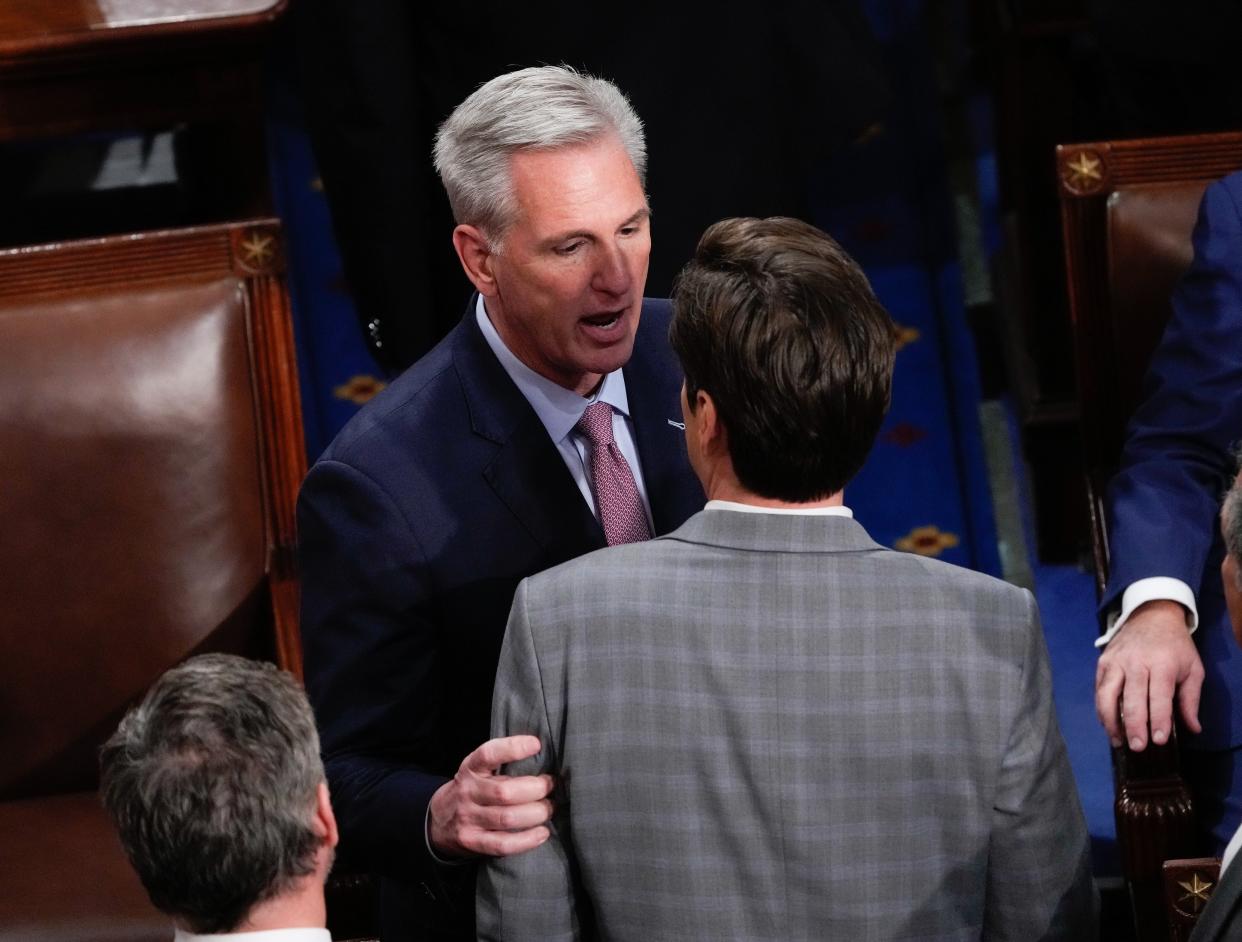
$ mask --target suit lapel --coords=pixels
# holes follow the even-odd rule
[[[1200,916],[1190,937],[1190,942],[1201,942],[1227,938],[1226,930],[1233,925],[1242,893],[1242,868],[1236,860],[1224,873],[1204,910]]]
[[[538,417],[490,350],[475,320],[475,302],[472,297],[454,347],[453,359],[469,412],[473,433],[497,445],[495,452],[481,472],[486,482],[534,539],[554,558],[567,559],[605,545],[604,534]]]

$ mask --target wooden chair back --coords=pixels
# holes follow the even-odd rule
[[[300,675],[294,518],[296,496],[305,468],[296,366],[277,221],[247,222],[0,251],[0,568],[0,692],[0,833],[26,836],[29,846],[7,848],[22,868],[0,871],[0,938],[95,938],[114,917],[128,938],[145,938],[140,891],[105,824],[96,797],[98,748],[131,705],[163,671],[196,652],[226,651],[273,660]]]

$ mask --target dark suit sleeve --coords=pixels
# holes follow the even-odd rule
[[[476,915],[478,938],[490,942],[538,942],[581,939],[581,922],[578,916],[572,850],[568,837],[568,810],[565,790],[559,787],[553,797],[557,807],[547,842],[526,853],[488,860],[479,870]],[[493,702],[492,733],[494,737],[529,734],[539,737],[544,748],[538,755],[509,766],[504,771],[512,775],[559,774],[554,749],[556,732],[549,716],[543,677],[532,637],[528,612],[529,579],[518,586],[500,657]]]
[[[1180,579],[1198,593],[1215,533],[1220,494],[1228,481],[1232,465],[1230,445],[1242,436],[1242,220],[1235,198],[1242,189],[1242,177],[1234,177],[1207,188],[1194,233],[1194,262],[1174,292],[1172,317],[1151,362],[1145,384],[1145,398],[1129,426],[1120,470],[1107,492],[1112,576],[1101,609],[1114,607],[1125,588],[1142,577],[1165,576]]]
[[[388,494],[366,475],[342,462],[324,460],[316,464],[306,479],[299,498],[298,521],[303,600],[301,617],[307,690],[315,710],[333,802],[342,832],[342,863],[404,878],[433,866],[424,838],[424,818],[429,800],[444,779],[433,772],[440,749],[437,731],[440,675],[433,623],[429,619],[431,580],[412,527]]]
[[[984,937],[991,940],[1073,940],[1097,938],[1097,899],[1090,868],[1088,832],[1053,705],[1050,665],[1033,597],[1024,591],[1027,614],[1021,633],[1022,666],[1008,744],[999,770],[988,858],[987,902]]]

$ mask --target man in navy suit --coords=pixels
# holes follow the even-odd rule
[[[457,220],[453,244],[476,293],[459,327],[355,416],[311,470],[301,492],[298,517],[303,587],[302,618],[307,685],[319,721],[329,780],[342,832],[341,861],[384,875],[384,937],[473,938],[473,857],[522,852],[546,840],[552,782],[547,776],[499,778],[497,768],[540,751],[534,736],[487,740],[491,695],[499,649],[516,584],[526,576],[606,544],[600,511],[614,505],[596,495],[596,465],[623,469],[636,533],[667,533],[703,506],[702,490],[689,468],[679,418],[680,372],[667,343],[668,303],[643,299],[650,244],[649,211],[643,187],[645,148],[641,123],[615,85],[562,68],[544,67],[500,75],[467,98],[441,127],[434,156]],[[588,406],[612,428],[603,459],[578,425]]]
[[[1196,796],[1198,817],[1218,853],[1242,821],[1242,790],[1229,786],[1242,778],[1242,681],[1219,578],[1223,547],[1215,520],[1219,497],[1232,474],[1231,444],[1242,437],[1242,174],[1235,174],[1207,188],[1194,233],[1194,261],[1173,295],[1172,318],[1150,364],[1144,401],[1130,423],[1120,472],[1108,488],[1111,576],[1101,607],[1113,624],[1098,643],[1104,648],[1097,672],[1097,711],[1114,744],[1142,750],[1150,739],[1158,744],[1168,740],[1176,712],[1183,723],[1183,769]]]

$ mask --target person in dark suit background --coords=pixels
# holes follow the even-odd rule
[[[1242,846],[1242,828],[1238,828],[1230,840],[1223,854],[1220,877],[1207,906],[1201,914],[1190,937],[1190,942],[1216,942],[1237,937],[1242,927],[1242,867],[1236,864],[1236,857]],[[1242,647],[1242,472],[1238,473],[1224,500],[1220,518],[1220,530],[1227,550],[1219,573],[1235,642]]]
[[[811,217],[814,166],[882,121],[890,96],[879,49],[858,0],[776,0],[762,5],[726,0],[704,16],[692,6],[662,5],[655,17],[551,0],[519,5],[485,0],[466,9],[398,0],[301,0],[294,11],[308,121],[349,283],[366,336],[381,365],[394,373],[413,362],[451,328],[469,289],[448,246],[435,236],[451,223],[451,213],[429,159],[435,128],[483,80],[520,66],[564,62],[618,82],[643,118],[654,161],[646,186],[659,224],[650,264],[648,292],[664,298],[706,225],[728,215]]]
[[[1172,316],[1148,367],[1144,399],[1130,423],[1119,469],[1107,492],[1111,571],[1100,609],[1112,623],[1096,645],[1104,647],[1097,670],[1096,709],[1115,746],[1125,739],[1133,749],[1144,749],[1149,741],[1166,742],[1176,718],[1182,723],[1181,769],[1196,799],[1196,817],[1209,852],[1217,855],[1242,821],[1242,792],[1231,785],[1242,778],[1242,673],[1232,668],[1237,659],[1218,573],[1225,551],[1215,523],[1219,496],[1233,473],[1231,446],[1242,433],[1242,173],[1237,172],[1206,188],[1193,236],[1194,259],[1172,296]]]
[[[452,245],[476,292],[459,327],[355,416],[311,470],[300,494],[298,519],[303,588],[302,624],[308,690],[316,709],[342,835],[341,861],[384,875],[384,938],[472,938],[473,856],[519,852],[546,839],[551,781],[542,776],[500,781],[492,772],[539,749],[530,736],[485,741],[495,666],[513,592],[520,578],[609,543],[670,531],[703,505],[703,493],[689,466],[679,422],[680,373],[667,342],[668,302],[643,299],[650,243],[649,212],[642,182],[646,161],[641,122],[615,86],[565,69],[545,66],[499,76],[466,99],[442,127],[435,158],[458,221]],[[609,442],[596,445],[580,425],[588,413],[604,417]],[[628,486],[628,515],[619,531],[610,488]],[[620,475],[600,484],[604,467]]]

